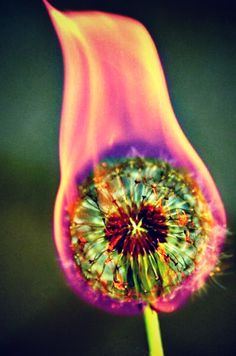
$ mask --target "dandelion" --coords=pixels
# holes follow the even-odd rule
[[[191,294],[203,287],[209,275],[214,273],[225,235],[226,220],[222,201],[208,170],[192,147],[179,126],[174,114],[169,98],[164,76],[155,46],[145,28],[137,21],[121,16],[96,12],[60,12],[44,1],[58,35],[62,48],[65,72],[64,92],[60,133],[60,156],[61,178],[55,206],[54,221],[54,232],[56,245],[62,268],[69,283],[81,298],[109,312],[127,314],[144,313],[151,356],[163,354],[157,316],[157,312],[170,312],[181,306]]]

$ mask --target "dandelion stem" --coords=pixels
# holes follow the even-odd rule
[[[144,317],[147,336],[149,348],[149,356],[162,356],[164,355],[163,350],[161,336],[159,323],[158,318],[158,314],[147,305],[144,310]]]

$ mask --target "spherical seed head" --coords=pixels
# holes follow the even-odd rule
[[[100,163],[91,175],[78,186],[78,199],[70,217],[70,241],[75,263],[81,275],[93,289],[113,299],[128,302],[132,301],[142,303],[146,303],[158,308],[158,300],[162,301],[175,293],[196,270],[209,244],[209,238],[213,219],[207,203],[195,181],[184,171],[173,167],[168,163],[162,160],[136,158],[109,159]]]

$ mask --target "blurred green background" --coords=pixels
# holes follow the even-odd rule
[[[107,314],[79,300],[66,285],[58,266],[51,234],[53,206],[59,179],[58,152],[58,137],[63,79],[63,66],[59,44],[45,9],[40,1],[13,1],[0,3],[1,17],[0,95],[1,125],[0,149],[1,185],[0,301],[1,314],[0,355],[120,355],[147,355],[146,337],[142,317],[120,317]],[[172,102],[179,121],[189,139],[209,168],[220,190],[228,214],[228,225],[230,232],[226,249],[235,254],[235,243],[233,234],[236,229],[236,191],[235,187],[236,125],[235,74],[236,52],[236,9],[234,1],[194,1],[190,2],[158,1],[87,1],[51,1],[60,9],[97,9],[131,16],[143,22],[156,42],[167,79]],[[164,347],[167,355],[235,355],[236,341],[236,285],[234,257],[230,261],[230,267],[226,274],[218,279],[223,287],[210,283],[200,296],[196,296],[180,310],[172,314],[161,314],[160,318]]]

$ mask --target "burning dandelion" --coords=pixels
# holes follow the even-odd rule
[[[177,122],[169,98],[164,75],[156,49],[146,29],[137,21],[121,16],[96,12],[59,12],[44,1],[58,35],[62,47],[65,71],[64,93],[60,134],[60,156],[61,178],[55,206],[54,221],[55,241],[63,270],[72,288],[84,299],[108,311],[133,314],[144,310],[151,355],[161,354],[161,339],[152,326],[159,327],[154,310],[169,312],[175,310],[195,291],[201,288],[208,277],[214,270],[225,236],[226,219],[223,205],[216,187],[207,169],[188,141]]]

